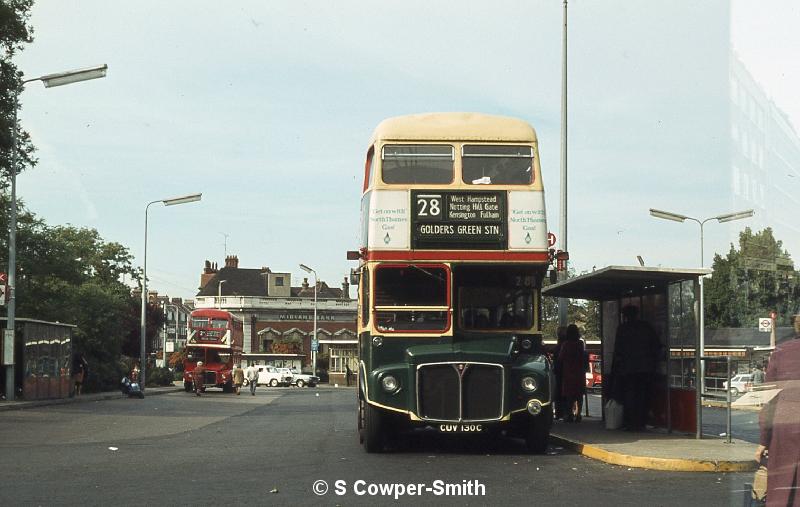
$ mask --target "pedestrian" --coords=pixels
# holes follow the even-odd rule
[[[248,381],[251,394],[254,396],[256,391],[258,380],[258,371],[254,363],[249,366],[245,372],[245,375]]]
[[[795,338],[777,347],[770,357],[765,378],[766,383],[775,384],[780,392],[763,407],[759,416],[760,434],[760,444],[756,452],[756,460],[760,462],[763,456],[767,458],[767,486],[766,503],[767,507],[778,506],[800,507],[800,315],[794,315]]]
[[[630,431],[639,431],[644,429],[648,414],[652,388],[659,358],[660,343],[653,327],[648,323],[638,319],[638,307],[629,304],[621,310],[623,321],[618,327],[615,339],[612,367],[613,380],[612,397],[622,402],[624,417],[624,428]]]
[[[244,372],[239,363],[237,363],[234,369],[233,374],[233,381],[236,394],[240,396],[240,391],[241,387],[244,382]]]
[[[585,352],[580,339],[580,332],[575,324],[571,324],[566,329],[565,339],[559,351],[556,363],[561,374],[561,381],[560,392],[563,405],[563,418],[565,422],[579,422],[581,418],[581,401],[585,391]]]
[[[198,361],[192,375],[195,393],[199,398],[203,389],[205,373],[206,371],[202,361]]]
[[[563,419],[565,414],[564,402],[561,393],[562,372],[561,371],[560,365],[557,360],[566,338],[567,326],[559,326],[556,331],[557,338],[557,342],[552,352],[553,369],[555,382],[554,395],[555,399],[553,401],[555,412],[554,417],[557,419]]]
[[[74,392],[75,396],[80,396],[82,391],[82,386],[88,374],[88,363],[82,353],[76,353],[73,358],[72,374],[74,386]]]
[[[138,364],[139,363],[134,363],[133,367],[131,370],[130,374],[130,378],[131,382],[138,382],[139,378],[140,370]]]
[[[351,382],[351,376],[352,372],[350,366],[349,368],[349,364],[347,364],[345,365],[346,369],[346,385],[349,386],[350,386]]]
[[[752,381],[754,385],[764,384],[765,379],[765,374],[761,366],[757,365],[753,372]]]

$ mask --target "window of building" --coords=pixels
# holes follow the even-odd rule
[[[331,347],[330,352],[330,363],[329,372],[338,373],[346,373],[348,365],[352,373],[358,370],[358,361],[356,347]]]
[[[533,180],[533,148],[528,146],[473,145],[475,146],[464,146],[462,156],[462,178],[465,184],[531,184]]]
[[[452,182],[454,178],[454,147],[447,145],[385,145],[382,151],[382,179],[384,183],[393,184],[447,184]]]
[[[275,279],[275,285],[276,287],[280,287],[284,286],[284,277],[282,276],[276,276]]]

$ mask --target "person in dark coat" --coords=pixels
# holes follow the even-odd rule
[[[577,422],[581,420],[580,410],[582,398],[585,392],[585,355],[584,348],[580,339],[580,333],[576,325],[572,324],[566,328],[566,337],[556,361],[561,373],[561,394],[564,405],[564,422]]]
[[[88,362],[82,353],[76,353],[73,359],[72,374],[74,386],[74,392],[75,396],[80,396],[82,391],[82,386],[86,379],[88,374]]]
[[[760,444],[756,453],[756,460],[760,461],[763,454],[767,455],[767,485],[766,506],[785,506],[800,507],[800,315],[796,315],[794,319],[795,339],[781,345],[772,353],[768,364],[765,380],[767,384],[775,384],[781,391],[766,405],[762,408],[759,418],[760,430]]]
[[[617,329],[612,367],[614,382],[612,389],[615,398],[620,397],[624,408],[624,428],[630,431],[644,430],[649,410],[649,404],[659,357],[660,343],[653,327],[648,323],[638,319],[638,308],[632,305],[622,308],[623,321]]]

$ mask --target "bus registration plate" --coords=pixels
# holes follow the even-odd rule
[[[475,433],[482,432],[483,426],[479,424],[440,424],[439,427],[439,431],[443,433]]]

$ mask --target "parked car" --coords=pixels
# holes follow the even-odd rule
[[[738,374],[731,378],[731,387],[730,391],[733,396],[736,396],[741,393],[748,392],[752,390],[753,382],[753,374]],[[728,383],[727,381],[723,383],[723,388],[726,389],[728,388]]]
[[[304,374],[299,372],[295,369],[291,370],[293,378],[294,384],[298,387],[305,387],[303,386],[315,387],[320,381],[319,377],[309,374]]]
[[[291,373],[287,374],[274,366],[266,365],[257,365],[258,373],[258,385],[268,385],[274,387],[279,386],[287,386],[291,385],[293,381]]]

